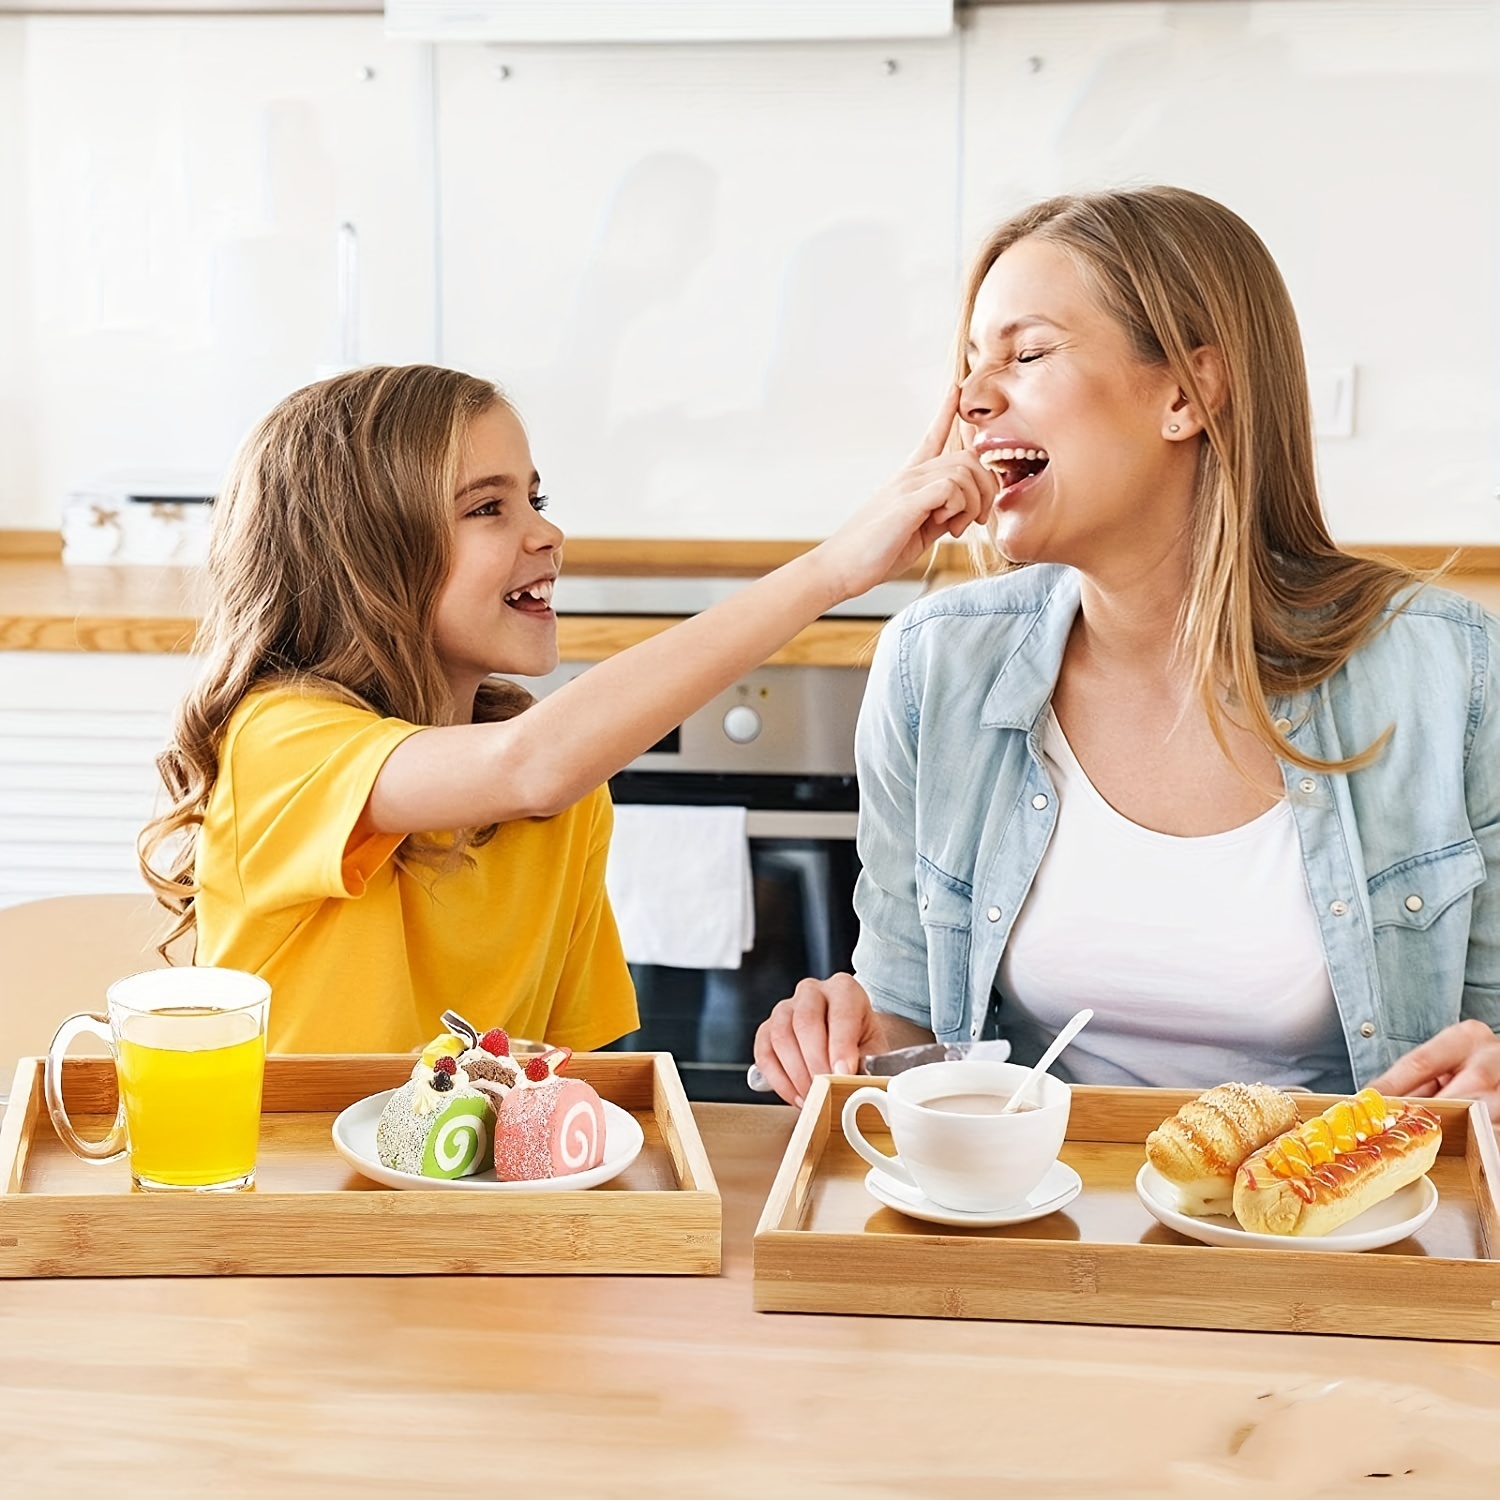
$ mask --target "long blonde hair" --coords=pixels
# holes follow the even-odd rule
[[[1056,197],[1036,204],[1002,224],[983,244],[969,272],[959,336],[958,378],[968,375],[963,347],[981,284],[1000,255],[1024,238],[1056,244],[1077,262],[1104,307],[1127,333],[1142,363],[1167,367],[1206,425],[1198,466],[1188,594],[1181,613],[1179,646],[1218,742],[1228,755],[1224,689],[1250,732],[1279,758],[1306,769],[1341,772],[1366,764],[1378,754],[1386,736],[1346,760],[1324,762],[1295,749],[1275,726],[1265,699],[1314,687],[1334,674],[1382,622],[1394,595],[1420,576],[1389,563],[1350,555],[1337,547],[1326,527],[1316,490],[1311,408],[1300,334],[1289,294],[1268,249],[1247,224],[1223,205],[1185,189],[1158,186]],[[1219,351],[1227,389],[1216,404],[1195,373],[1193,352],[1204,347]],[[980,570],[994,573],[1010,566],[991,544]]]
[[[454,489],[469,421],[505,399],[493,384],[461,373],[429,366],[363,368],[307,387],[284,399],[245,439],[215,505],[208,569],[210,596],[193,648],[203,659],[201,674],[176,711],[172,738],[157,762],[171,805],[142,831],[138,845],[142,872],[158,899],[181,919],[162,946],[194,927],[196,839],[218,775],[222,737],[235,708],[252,690],[284,684],[424,725],[451,718],[450,690],[433,643],[432,618],[453,555]],[[531,700],[521,687],[492,679],[481,688],[472,716],[490,720],[510,717]],[[401,854],[418,861],[457,853],[494,835],[488,828],[437,846],[414,836],[403,843]]]

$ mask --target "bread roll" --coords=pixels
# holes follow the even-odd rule
[[[1233,1210],[1243,1229],[1256,1233],[1306,1237],[1325,1235],[1428,1172],[1442,1140],[1438,1117],[1423,1106],[1397,1100],[1389,1105],[1375,1090],[1365,1089],[1352,1099],[1344,1100],[1247,1158],[1235,1176]]]
[[[1149,1135],[1145,1146],[1148,1160],[1176,1195],[1178,1212],[1198,1217],[1231,1213],[1236,1169],[1253,1152],[1298,1123],[1299,1113],[1293,1097],[1268,1085],[1231,1082],[1212,1088],[1184,1106]]]

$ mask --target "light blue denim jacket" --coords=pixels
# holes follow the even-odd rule
[[[1316,759],[1338,759],[1363,750],[1393,725],[1391,740],[1372,766],[1346,775],[1313,774],[1283,763],[1284,780],[1356,1085],[1363,1085],[1414,1045],[1461,1018],[1477,1017],[1500,1030],[1500,882],[1485,879],[1487,868],[1500,869],[1500,621],[1473,603],[1438,588],[1422,588],[1333,677],[1312,692],[1271,703],[1273,716],[1290,721],[1289,741]],[[856,738],[860,791],[857,975],[878,1010],[896,1013],[952,1041],[981,1034],[1007,937],[1047,847],[1056,816],[1056,796],[1041,754],[1041,729],[1079,601],[1078,576],[1060,565],[1039,565],[940,592],[909,607],[886,627],[875,655]]]

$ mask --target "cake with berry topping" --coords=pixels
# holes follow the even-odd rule
[[[522,1072],[522,1062],[510,1055],[510,1042],[507,1034],[502,1028],[493,1028],[460,1053],[456,1061],[475,1085],[492,1084],[506,1090],[514,1087]]]
[[[442,1053],[429,1064],[425,1059],[416,1063],[410,1082],[395,1090],[382,1111],[376,1130],[376,1148],[383,1166],[413,1175],[450,1180],[485,1170],[492,1164],[492,1147],[497,1101],[491,1093],[472,1084],[452,1053]]]
[[[571,1055],[570,1049],[558,1048],[528,1060],[518,1081],[499,1103],[494,1133],[494,1168],[498,1181],[527,1181],[558,1177],[586,1171],[603,1163],[607,1127],[601,1098],[588,1083],[560,1075]]]
[[[442,1018],[452,1029],[430,1042],[413,1068],[411,1080],[390,1095],[377,1125],[376,1146],[382,1165],[413,1175],[450,1180],[494,1168],[497,1180],[519,1182],[558,1177],[589,1170],[603,1163],[606,1129],[602,1100],[589,1084],[561,1075],[573,1053],[558,1047],[524,1061],[511,1055],[509,1037],[498,1027],[481,1034],[451,1010]]]

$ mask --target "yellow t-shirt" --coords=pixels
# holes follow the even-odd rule
[[[248,696],[231,717],[197,847],[197,963],[251,970],[270,982],[269,1045],[280,1052],[409,1051],[444,1030],[440,1012],[451,1007],[482,1030],[501,1025],[514,1035],[585,1050],[614,1040],[637,1025],[635,995],[603,884],[613,811],[604,786],[557,816],[504,823],[488,844],[468,850],[472,864],[398,871],[392,859],[401,835],[374,835],[351,847],[350,838],[385,758],[418,726],[321,697],[275,688]]]

